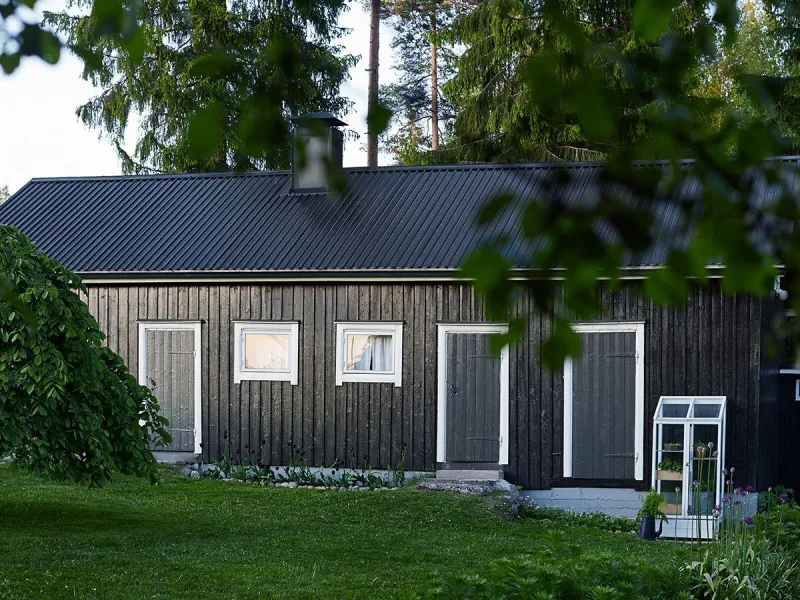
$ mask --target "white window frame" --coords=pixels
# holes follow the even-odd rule
[[[188,330],[194,332],[194,347],[193,351],[194,363],[194,454],[202,454],[202,397],[201,384],[202,380],[201,359],[201,321],[140,321],[138,327],[138,382],[149,389],[147,378],[147,330],[184,331]]]
[[[446,400],[447,395],[446,382],[446,371],[447,367],[446,352],[447,333],[487,333],[504,334],[508,333],[508,324],[439,324],[437,343],[438,348],[437,387],[437,462],[442,463],[446,462],[446,417],[447,413]],[[501,360],[500,374],[501,384],[500,394],[499,437],[499,457],[498,464],[507,465],[509,460],[509,348],[506,344],[501,350],[500,356]]]
[[[571,325],[575,333],[623,333],[628,332],[635,333],[635,358],[636,362],[635,377],[635,413],[634,418],[635,458],[634,475],[636,480],[641,482],[644,478],[644,366],[645,362],[644,321],[630,321],[622,322],[580,323]],[[572,430],[573,420],[573,403],[572,390],[573,378],[572,374],[573,362],[572,357],[567,357],[564,366],[564,416],[563,439],[563,478],[572,478],[573,440]]]
[[[299,359],[299,322],[295,321],[233,321],[234,325],[234,383],[239,383],[243,381],[288,381],[292,385],[298,385]],[[289,334],[289,368],[284,370],[248,369],[244,368],[244,351],[245,337],[247,333],[260,334]]]
[[[402,381],[402,362],[403,322],[361,322],[336,322],[336,386],[342,386],[346,382],[394,383],[395,387],[401,387]],[[349,371],[345,369],[346,343],[347,333],[374,335],[392,335],[393,353],[393,372],[367,372]]]

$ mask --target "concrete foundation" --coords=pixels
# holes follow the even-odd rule
[[[549,490],[526,490],[521,492],[521,497],[533,500],[538,506],[561,509],[577,513],[588,513],[599,512],[615,517],[635,518],[642,503],[644,493],[628,489],[584,488],[557,488]]]

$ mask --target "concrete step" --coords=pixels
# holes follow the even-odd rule
[[[441,480],[454,481],[495,481],[502,480],[504,475],[502,471],[498,470],[444,469],[436,470],[436,479]]]
[[[498,480],[491,480],[469,479],[462,480],[450,479],[427,479],[420,482],[419,487],[425,489],[451,491],[459,492],[463,494],[480,495],[488,495],[498,492],[515,497],[519,494],[516,487],[502,479]]]

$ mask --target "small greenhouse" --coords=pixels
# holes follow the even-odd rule
[[[661,508],[670,521],[663,525],[662,537],[687,538],[710,538],[715,534],[719,521],[719,515],[714,506],[720,506],[724,484],[721,473],[725,458],[726,396],[662,396],[659,400],[653,423],[653,487],[667,499],[667,505]]]

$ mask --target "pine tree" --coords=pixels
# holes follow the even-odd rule
[[[387,137],[387,145],[394,153],[396,159],[402,163],[409,161],[429,161],[428,151],[437,150],[451,128],[453,115],[452,107],[442,93],[442,85],[453,76],[457,55],[452,45],[446,43],[439,33],[450,27],[457,16],[468,13],[477,4],[476,0],[390,0],[385,3],[385,17],[393,23],[397,32],[391,45],[397,59],[393,66],[399,81],[382,88],[382,100],[393,109],[395,131]]]
[[[379,61],[380,39],[380,26],[382,7],[381,0],[368,0],[367,4],[370,12],[369,68],[368,66],[369,77],[368,82],[367,157],[369,167],[378,167],[378,138],[380,133],[377,129],[375,116],[379,108]]]
[[[68,0],[68,12],[47,15],[47,20],[66,34],[69,46],[81,48],[87,64],[82,76],[101,89],[99,94],[77,109],[78,115],[86,124],[103,132],[117,147],[124,171],[203,172],[287,167],[291,158],[290,116],[316,110],[344,113],[351,104],[340,95],[340,88],[355,60],[332,43],[342,33],[335,23],[345,7],[344,0],[261,2],[250,0],[196,0],[176,2],[169,0],[142,0],[138,14],[138,44],[122,43],[119,35],[108,32],[96,10],[91,16],[92,0]],[[136,123],[140,131],[134,152],[129,154],[123,147],[126,129]]]
[[[457,63],[457,73],[444,87],[446,96],[457,112],[453,138],[441,152],[445,161],[523,161],[594,160],[605,158],[609,143],[622,144],[646,135],[648,111],[658,106],[657,97],[644,85],[629,86],[625,80],[633,75],[623,71],[616,56],[632,59],[627,64],[648,64],[648,58],[659,50],[634,34],[633,20],[636,3],[632,0],[578,0],[560,5],[572,25],[596,45],[604,48],[605,56],[593,66],[594,84],[574,98],[554,99],[549,112],[543,112],[532,99],[548,94],[551,90],[531,87],[527,72],[535,66],[553,73],[553,90],[572,80],[575,74],[572,42],[548,13],[542,12],[543,3],[535,0],[485,0],[469,13],[457,18],[447,35],[450,41],[466,48]],[[582,124],[571,118],[576,103],[586,103],[588,109],[593,108],[592,97],[599,94],[612,97],[624,117],[617,124],[616,139],[609,141],[608,135],[596,136],[586,130],[586,123],[602,123],[604,119],[587,119]],[[680,43],[691,43],[691,33],[699,23],[707,21],[706,2],[686,1],[672,11],[672,25]],[[633,77],[646,79],[651,75],[645,70]]]

